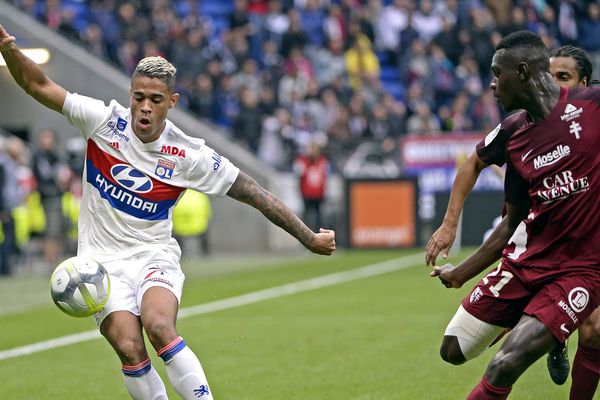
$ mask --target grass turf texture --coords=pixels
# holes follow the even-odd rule
[[[428,276],[430,269],[419,263],[411,267],[385,274],[203,315],[193,316],[179,320],[177,329],[201,360],[216,400],[274,400],[293,399],[342,400],[462,399],[479,380],[496,347],[477,359],[458,367],[443,363],[437,352],[445,326],[455,311],[461,298],[470,290],[471,283],[459,290],[449,290]],[[24,399],[127,399],[128,395],[122,382],[119,361],[103,338],[0,361],[0,399]],[[352,269],[409,254],[415,251],[341,251],[332,257],[249,258],[190,261],[183,265],[187,276],[182,304],[183,308],[340,271]],[[96,329],[92,318],[81,320],[65,316],[52,304],[46,278],[29,277],[0,281],[0,351],[62,336]],[[567,399],[570,381],[559,387],[551,382],[545,367],[545,359],[541,359],[522,376],[515,386],[511,399]],[[168,382],[162,361],[152,351],[151,356],[154,365],[165,381],[170,398],[178,398]],[[570,346],[571,359],[576,348],[574,336]]]

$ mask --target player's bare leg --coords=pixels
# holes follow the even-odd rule
[[[579,340],[577,352],[573,363],[572,378],[572,383],[570,393],[570,400],[590,400],[594,397],[600,377],[600,308],[597,308],[582,324],[579,329]]]
[[[112,346],[122,362],[122,370],[126,387],[131,397],[137,400],[163,400],[167,399],[166,389],[160,377],[151,364],[144,342],[141,321],[137,316],[127,311],[117,311],[108,315],[100,326],[100,331]]]
[[[501,347],[489,364],[482,380],[473,390],[467,399],[473,400],[493,397],[500,399],[506,398],[511,391],[512,386],[524,371],[537,360],[550,350],[557,344],[557,340],[546,326],[534,317],[524,315],[516,326],[506,338]]]
[[[178,301],[173,293],[162,287],[152,287],[144,293],[141,306],[141,318],[144,329],[151,343],[165,363],[168,376],[171,383],[179,395],[184,399],[194,399],[213,400],[212,394],[202,367],[197,357],[178,334],[176,330],[176,319],[178,307]]]

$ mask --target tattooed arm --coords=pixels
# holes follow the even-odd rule
[[[314,253],[325,255],[331,255],[335,249],[335,233],[334,231],[321,228],[319,233],[312,232],[287,206],[271,193],[262,187],[252,178],[240,170],[239,175],[227,194],[230,197],[253,207],[258,210],[273,223],[286,231],[297,239],[301,244]]]

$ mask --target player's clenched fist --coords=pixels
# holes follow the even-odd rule
[[[326,255],[330,255],[334,252],[336,248],[335,237],[335,231],[331,230],[320,228],[320,232],[316,234],[308,247],[308,249],[317,254]]]
[[[15,41],[15,37],[8,34],[8,33],[1,24],[0,26],[0,51],[5,51],[10,49]]]

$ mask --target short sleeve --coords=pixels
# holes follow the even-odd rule
[[[476,149],[477,156],[484,162],[489,165],[494,164],[501,167],[506,163],[506,146],[510,136],[510,132],[503,128],[502,124],[499,124],[493,131],[489,132],[483,140],[477,144]]]
[[[70,123],[79,129],[86,139],[92,136],[93,132],[105,121],[107,120],[110,114],[110,109],[100,100],[72,93],[67,93],[62,112]]]
[[[225,196],[237,178],[240,170],[230,161],[226,157],[222,156],[210,147],[203,144],[196,150],[192,154],[192,164],[190,165],[188,177],[189,188],[199,191],[208,195]]]

